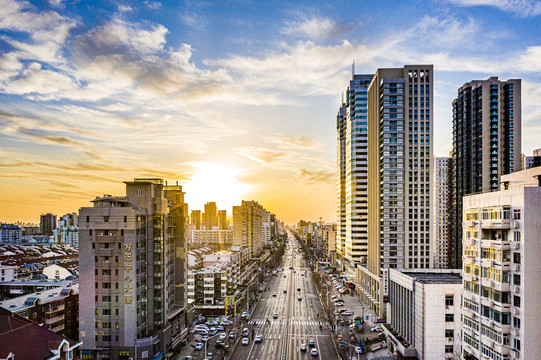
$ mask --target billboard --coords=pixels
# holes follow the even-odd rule
[[[234,314],[236,313],[235,304],[235,296],[233,295],[229,295],[231,296],[225,296],[224,302],[225,308],[225,314],[228,315]]]

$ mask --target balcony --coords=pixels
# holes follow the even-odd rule
[[[497,220],[485,220],[481,221],[481,228],[484,229],[492,229],[507,230],[511,229],[512,220],[508,219],[501,219]]]
[[[57,316],[48,318],[45,319],[45,324],[50,325],[50,324],[54,324],[65,319],[65,315],[63,314],[58,314]]]
[[[463,227],[465,228],[476,227],[477,229],[479,222],[478,220],[477,220],[468,220],[463,222]]]
[[[121,241],[119,237],[115,235],[111,234],[106,235],[99,233],[96,237],[96,242],[100,243],[109,242],[117,242]]]
[[[48,308],[45,312],[45,314],[51,314],[58,311],[62,311],[65,310],[65,304],[60,304],[62,305],[55,306],[53,305],[48,307]]]
[[[50,330],[56,333],[57,333],[64,330],[65,326],[64,323],[60,323],[62,324],[59,324],[53,327],[46,327]]]

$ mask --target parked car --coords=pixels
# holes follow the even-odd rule
[[[249,339],[250,338],[246,337],[242,339],[242,345],[249,345]]]
[[[229,334],[229,338],[232,339],[236,338],[237,336],[237,334],[235,330],[232,330]]]
[[[197,343],[195,346],[195,350],[201,350],[203,347],[203,343]]]
[[[262,335],[257,335],[255,338],[255,342],[258,343],[262,342]]]
[[[347,316],[351,316],[354,314],[350,311],[345,311],[341,313],[343,314],[341,315]]]
[[[377,327],[373,327],[371,328],[371,332],[378,332],[380,331],[380,327],[378,325]]]

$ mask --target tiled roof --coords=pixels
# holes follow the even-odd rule
[[[14,353],[17,360],[44,360],[49,358],[54,355],[52,349],[56,350],[66,340],[70,347],[77,344],[76,342],[57,334],[5,309],[0,308],[0,353]]]

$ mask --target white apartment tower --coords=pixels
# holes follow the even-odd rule
[[[537,359],[541,353],[541,304],[539,300],[541,292],[541,283],[539,279],[541,272],[541,263],[539,259],[541,250],[541,167],[501,176],[500,191],[467,196],[463,200],[463,322],[462,359],[469,360],[493,359],[497,360],[518,359],[522,360]]]
[[[341,105],[337,118],[337,215],[338,220],[337,229],[336,249],[339,256],[351,262],[360,263],[366,263],[368,236],[367,230],[368,218],[367,191],[367,150],[368,146],[367,89],[374,75],[353,75],[346,92],[346,102]]]

